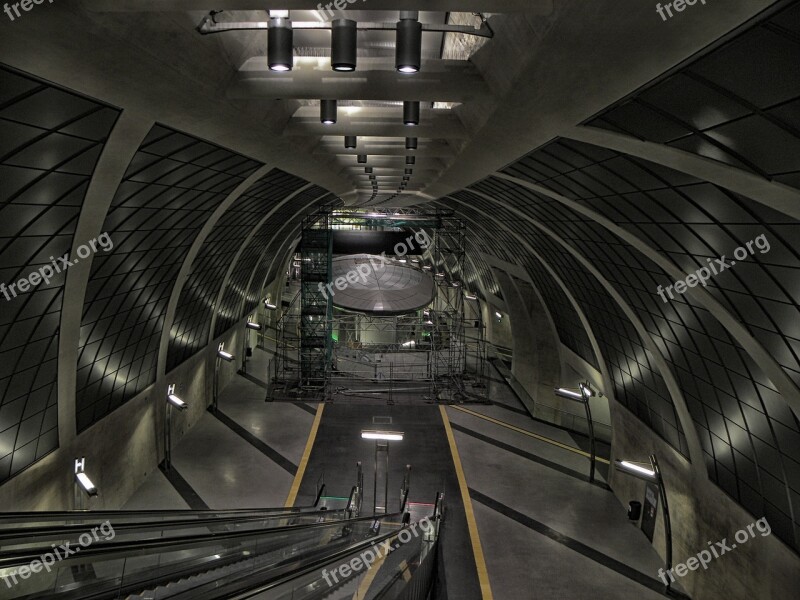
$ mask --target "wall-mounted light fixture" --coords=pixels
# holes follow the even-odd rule
[[[74,466],[75,483],[78,487],[78,489],[82,491],[90,497],[98,495],[98,489],[85,472],[85,456],[79,459],[75,459]]]
[[[663,519],[665,531],[666,558],[665,563],[666,571],[669,572],[672,568],[672,535],[671,522],[665,484],[655,454],[649,455],[650,465],[627,460],[615,460],[614,465],[617,470],[637,478],[657,485],[661,502],[663,507]],[[669,577],[666,582],[666,589],[668,593],[671,588],[671,582]]]
[[[564,388],[556,388],[554,391],[557,396],[569,400],[581,403],[584,407],[590,441],[590,469],[589,482],[593,483],[595,479],[596,453],[596,446],[591,409],[589,398],[594,395],[588,382],[579,383],[579,392]]]
[[[185,402],[175,395],[175,384],[168,385],[167,395],[166,412],[164,430],[165,453],[164,466],[165,470],[169,471],[171,467],[171,451],[172,447],[171,432],[171,424],[173,407],[182,411],[186,410],[188,406]]]
[[[215,358],[215,363],[213,385],[212,412],[216,412],[218,407],[219,391],[219,373],[221,361],[229,362],[233,362],[235,358],[233,355],[224,350],[224,343],[220,343]]]
[[[243,338],[242,372],[246,374],[247,372],[247,359],[252,351],[250,344],[250,331],[255,331],[259,332],[263,330],[262,325],[252,321],[252,317],[246,322],[245,329],[245,334]]]

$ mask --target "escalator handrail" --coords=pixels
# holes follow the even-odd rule
[[[114,510],[37,511],[29,512],[0,512],[0,529],[5,522],[11,522],[25,519],[29,521],[78,520],[84,520],[95,517],[105,519],[114,517],[121,519],[144,517],[175,516],[221,515],[252,514],[295,514],[315,508],[315,504],[311,506],[297,507],[226,509],[215,510],[211,509],[195,510],[185,509],[163,510],[138,510],[134,511]]]
[[[185,529],[191,527],[199,527],[207,525],[218,526],[283,519],[288,517],[315,517],[331,515],[340,512],[344,513],[344,509],[329,511],[320,511],[286,514],[272,514],[253,516],[229,517],[204,519],[161,521],[128,522],[112,525],[115,534],[132,530],[138,531],[143,530]],[[5,542],[24,536],[28,539],[32,539],[50,536],[55,538],[75,533],[82,534],[96,526],[100,527],[103,523],[99,521],[90,521],[92,522],[58,526],[33,527],[12,529],[0,529],[0,547]]]
[[[380,520],[392,517],[396,518],[400,513],[330,521],[310,524],[278,527],[267,530],[254,530],[238,532],[225,532],[179,536],[164,540],[159,539],[139,541],[134,540],[121,542],[99,541],[80,549],[80,559],[106,559],[146,550],[161,551],[168,549],[172,551],[197,547],[207,544],[252,537],[265,537],[274,536],[282,533],[303,531],[371,520]],[[50,545],[23,551],[0,552],[0,569],[27,564],[40,559],[42,555],[53,552]],[[65,558],[62,563],[77,561],[79,558]]]
[[[314,508],[318,507],[320,501],[323,495],[325,488],[325,484],[323,483],[320,487],[317,493],[317,495],[315,501],[313,505]]]
[[[329,565],[343,563],[343,559],[357,554],[364,550],[381,543],[398,535],[399,529],[355,544],[332,555],[317,559],[310,559],[303,561],[287,573],[277,574],[268,582],[250,583],[253,579],[260,579],[264,576],[257,571],[228,585],[229,588],[235,586],[239,588],[255,585],[258,587],[243,590],[245,591],[232,590],[221,587],[205,593],[210,595],[205,595],[201,592],[193,591],[192,598],[198,600],[210,600],[220,598],[228,600],[244,600],[274,589]],[[399,512],[391,515],[383,515],[368,517],[372,519],[401,516]],[[214,592],[224,594],[218,596]]]
[[[232,556],[213,562],[194,562],[190,561],[174,565],[168,574],[163,573],[141,572],[137,578],[126,577],[124,584],[118,582],[109,587],[106,582],[102,581],[89,582],[89,587],[84,586],[80,588],[58,593],[56,595],[46,596],[46,598],[59,598],[64,597],[76,600],[109,600],[127,596],[131,594],[140,594],[155,587],[166,585],[171,581],[193,576],[236,562],[242,558]],[[285,568],[285,561],[274,566],[267,566],[259,568],[256,572],[262,572],[266,569]],[[41,596],[25,596],[22,600],[41,600]],[[379,518],[384,518],[397,515],[380,515]],[[217,584],[211,584],[214,588]]]

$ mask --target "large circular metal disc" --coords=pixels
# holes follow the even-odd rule
[[[433,300],[435,293],[435,282],[426,272],[395,260],[369,255],[352,255],[333,259],[333,305],[346,310],[375,314],[394,315],[412,312],[428,305]]]

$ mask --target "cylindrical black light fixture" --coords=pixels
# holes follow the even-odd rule
[[[406,164],[409,165],[414,165],[416,161],[414,156],[407,156],[406,159]]]
[[[406,168],[405,171],[405,175],[412,175],[413,173],[413,169],[411,168]]]
[[[357,136],[345,136],[345,148],[348,149],[353,149],[357,148]]]
[[[420,120],[420,101],[404,101],[404,115],[403,119],[405,125],[414,126],[418,125]]]
[[[359,164],[366,164],[367,162],[367,155],[358,155],[357,159]]]
[[[356,70],[357,62],[357,23],[349,19],[337,19],[332,22],[331,63],[332,69],[335,71],[347,72]]]
[[[422,44],[422,25],[418,20],[418,12],[410,11],[400,13],[400,20],[397,25],[396,44],[396,68],[398,72],[405,73],[416,73],[420,71],[421,66]]]
[[[365,167],[365,173],[368,174],[373,174],[373,167]]]
[[[279,17],[281,18],[271,18],[269,22],[268,35],[268,61],[270,70],[283,72],[292,70],[293,66],[293,32],[291,20],[287,18]]]
[[[321,110],[320,119],[323,124],[335,124],[337,121],[337,100],[323,99],[321,102]]]
[[[415,138],[406,138],[406,149],[410,150],[414,150],[418,149],[418,138],[414,137]]]

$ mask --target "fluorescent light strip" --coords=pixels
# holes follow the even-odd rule
[[[626,469],[632,471],[636,472],[650,478],[655,479],[655,472],[652,470],[631,462],[623,460],[619,464]]]
[[[169,403],[177,408],[182,410],[187,408],[187,404],[176,396],[171,394],[168,398]]]
[[[362,439],[373,440],[396,441],[402,441],[405,435],[401,432],[375,431],[362,431],[361,434]]]
[[[583,395],[579,393],[563,388],[558,388],[555,393],[560,396],[569,398],[571,399],[583,401]]]
[[[97,495],[97,488],[85,473],[81,472],[76,474],[76,478],[83,489],[90,495]]]

